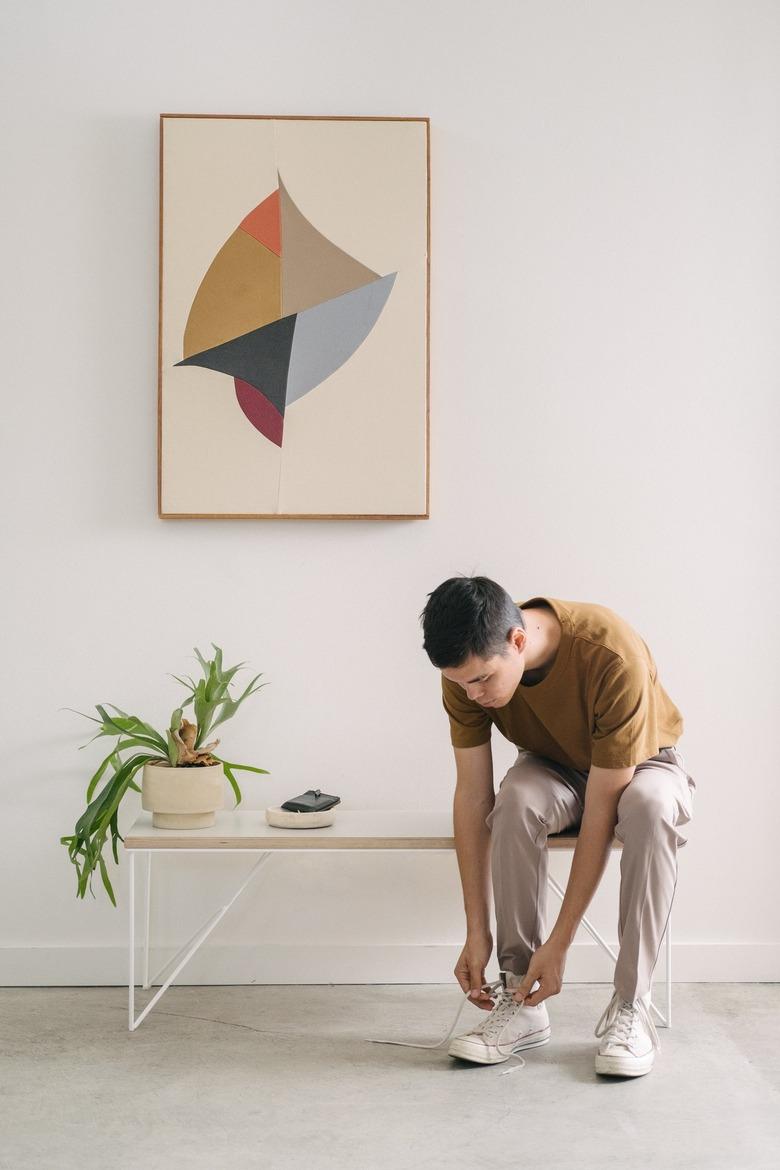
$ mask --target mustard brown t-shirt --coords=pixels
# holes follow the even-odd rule
[[[656,756],[663,747],[675,746],[683,731],[683,717],[661,685],[654,659],[645,641],[614,611],[598,604],[537,597],[517,603],[521,608],[551,607],[561,624],[561,640],[552,666],[541,681],[532,686],[520,682],[508,704],[500,708],[485,708],[467,697],[462,687],[442,676],[442,703],[449,716],[451,743],[458,748],[476,746],[490,741],[493,723],[511,743],[584,772],[592,766],[620,768],[636,765]]]

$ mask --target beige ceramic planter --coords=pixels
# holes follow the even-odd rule
[[[221,763],[206,766],[172,767],[165,762],[155,763],[147,762],[144,766],[142,784],[142,809],[153,812],[153,828],[199,828],[210,827],[215,824],[215,811],[224,807],[224,771]]]

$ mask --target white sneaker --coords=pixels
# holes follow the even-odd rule
[[[501,978],[485,986],[496,993],[495,1006],[482,1022],[467,1033],[453,1038],[448,1049],[448,1055],[481,1064],[493,1064],[507,1061],[513,1054],[548,1043],[551,1037],[551,1028],[545,1002],[532,1006],[525,1006],[512,999],[512,989],[521,983],[522,977],[506,973],[507,987]]]
[[[654,1062],[656,1049],[660,1050],[660,1041],[650,1014],[650,992],[630,1003],[622,999],[615,990],[594,1031],[595,1036],[603,1038],[595,1058],[595,1071],[602,1074],[626,1076],[640,1076],[650,1071]]]

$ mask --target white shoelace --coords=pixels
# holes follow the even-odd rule
[[[627,1046],[635,1032],[638,1017],[645,1026],[650,1037],[654,1049],[660,1050],[660,1041],[649,1010],[642,999],[638,999],[631,1003],[620,998],[616,989],[598,1022],[594,1031],[596,1038],[610,1033],[607,1041]]]
[[[502,978],[485,984],[481,988],[490,994],[497,993],[497,1002],[487,1018],[470,1031],[482,1035],[501,1052],[499,1038],[507,1023],[514,1015],[514,1008],[519,1005],[512,997],[512,989],[504,988]],[[475,1002],[466,995],[460,995],[461,1002],[449,1032],[441,1041],[431,1044],[425,1044],[386,1039],[364,1038],[368,1042],[397,1045],[427,1049],[437,1049],[447,1046],[455,1031],[463,1008],[467,1002]],[[518,1053],[509,1052],[509,1057],[520,1062],[498,1075],[507,1075],[517,1071],[527,1063]],[[511,1044],[517,1044],[516,1039]]]

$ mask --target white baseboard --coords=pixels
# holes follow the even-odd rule
[[[251,946],[204,944],[179,974],[176,985],[307,984],[454,984],[453,969],[463,944],[326,946],[271,944]],[[0,986],[128,986],[129,959],[126,947],[11,947],[0,949]],[[672,950],[672,978],[674,982],[780,982],[780,944],[674,943]],[[567,955],[565,983],[610,983],[614,965],[596,943],[574,943]],[[149,973],[153,977],[177,951],[169,947],[152,950]],[[663,945],[653,974],[656,984],[665,980],[665,949]],[[141,985],[143,956],[140,948],[136,954],[136,984]],[[495,954],[486,972],[489,980],[498,976]],[[615,953],[618,949],[616,941],[609,941]]]

